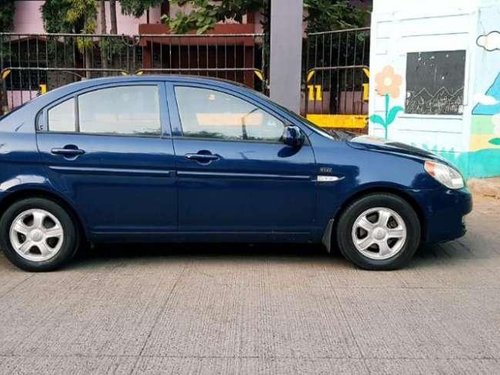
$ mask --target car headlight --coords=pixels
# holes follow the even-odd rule
[[[463,178],[459,172],[455,169],[444,164],[437,162],[427,160],[429,161],[425,161],[424,168],[426,172],[430,175],[436,180],[445,186],[450,189],[460,189],[465,186]]]

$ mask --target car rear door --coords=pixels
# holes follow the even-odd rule
[[[59,191],[64,191],[77,207],[95,236],[119,235],[135,237],[145,234],[160,234],[177,230],[177,193],[175,184],[174,155],[163,82],[145,81],[136,83],[102,86],[64,98],[48,107],[39,115],[37,135],[38,148],[51,182]]]
[[[179,192],[179,231],[236,234],[238,239],[246,233],[253,237],[258,234],[284,238],[309,237],[313,226],[315,209],[315,185],[314,181],[315,161],[312,148],[307,144],[297,149],[285,145],[280,140],[286,121],[249,98],[221,88],[190,84],[172,84],[169,88],[169,105],[174,135]]]

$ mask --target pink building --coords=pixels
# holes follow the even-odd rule
[[[117,0],[117,28],[119,37],[112,40],[123,40],[122,54],[114,52],[114,59],[109,59],[107,68],[130,73],[142,69],[152,72],[159,68],[165,73],[172,72],[188,74],[190,69],[198,68],[190,74],[204,74],[231,79],[253,86],[256,49],[256,38],[237,34],[250,34],[262,32],[259,15],[253,14],[245,15],[241,24],[229,20],[215,26],[211,33],[222,35],[218,38],[206,38],[195,36],[189,38],[169,37],[170,31],[161,21],[162,14],[173,14],[192,11],[190,6],[179,7],[171,5],[165,0],[161,5],[150,9],[140,18],[122,15],[120,4]],[[15,1],[16,9],[12,33],[19,34],[7,41],[7,48],[10,52],[3,57],[0,69],[8,67],[12,71],[8,80],[6,90],[8,107],[13,108],[37,96],[39,84],[44,84],[49,90],[86,76],[96,77],[104,73],[96,71],[101,68],[101,48],[89,48],[92,61],[89,65],[85,60],[85,55],[75,48],[75,39],[63,37],[47,39],[42,21],[41,10],[45,0]],[[107,27],[104,31],[100,29],[100,22],[97,22],[96,34],[110,33],[109,1],[105,1]],[[231,73],[226,72],[228,67],[233,67],[238,70]],[[142,34],[141,38],[130,39],[126,37]],[[87,39],[92,40],[97,47],[99,37]],[[83,67],[97,70],[93,73],[88,70],[82,71]],[[108,74],[121,74],[115,71]],[[225,37],[228,33],[234,36]]]
[[[44,4],[45,0],[35,0],[33,1],[16,1],[16,11],[14,21],[14,28],[11,32],[25,34],[44,33],[43,23],[41,15],[40,7]],[[130,35],[138,33],[138,25],[141,24],[147,23],[147,16],[145,15],[139,18],[135,18],[130,16],[126,16],[121,13],[120,3],[117,1],[117,15],[118,33],[123,34]],[[160,23],[161,11],[160,7],[149,9],[149,23]],[[107,10],[109,15],[109,3],[106,1]],[[108,33],[110,25],[108,16]],[[97,32],[102,32],[98,28]]]
[[[121,11],[120,1],[117,1],[117,16],[118,34],[134,35],[139,33],[139,25],[144,24],[161,24],[161,15],[166,13],[175,14],[180,11],[183,12],[190,12],[191,6],[185,6],[181,8],[177,6],[171,5],[166,1],[162,5],[150,9],[146,14],[139,18],[123,15]],[[45,0],[20,1],[16,1],[16,12],[14,20],[14,28],[11,32],[23,34],[37,34],[45,32],[41,15],[40,7],[44,4]],[[262,31],[259,19],[254,22],[250,18],[248,23],[253,23],[255,27],[254,32],[259,33]],[[107,18],[107,31],[109,32],[110,25],[109,14],[109,2],[106,0]],[[247,18],[245,15],[243,23],[247,23]],[[101,33],[99,22],[97,32]],[[256,15],[257,19],[261,15]]]

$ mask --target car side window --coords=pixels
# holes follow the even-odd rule
[[[194,87],[176,86],[175,91],[179,114],[184,137],[209,138],[228,140],[275,142],[280,142],[285,126],[281,120],[250,103],[237,97],[215,90]]]
[[[160,111],[159,106],[159,91],[157,86],[135,85],[133,86],[127,86],[106,88],[82,94],[78,96],[79,131],[83,133],[98,134],[143,135],[159,135],[161,132]]]
[[[123,135],[152,136],[161,135],[161,127],[159,101],[159,90],[157,85],[134,85],[132,86],[125,86],[105,88],[81,94],[76,99],[77,112],[75,109],[75,98],[69,99],[53,107],[48,110],[48,132],[78,132],[88,134]],[[74,114],[78,113],[77,119]]]
[[[75,132],[76,128],[75,121],[75,99],[71,98],[53,107],[48,110],[49,131],[58,132]]]

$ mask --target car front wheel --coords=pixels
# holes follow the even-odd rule
[[[388,270],[401,268],[407,264],[413,256],[419,246],[421,233],[419,218],[411,205],[396,195],[379,193],[365,196],[356,201],[346,208],[339,219],[336,232],[337,244],[342,254],[349,260],[361,268],[373,270]]]
[[[25,271],[50,271],[59,268],[73,257],[78,245],[77,230],[74,222],[70,215],[59,205],[52,201],[41,198],[29,198],[14,203],[5,211],[0,220],[0,243],[5,255],[14,264]]]

